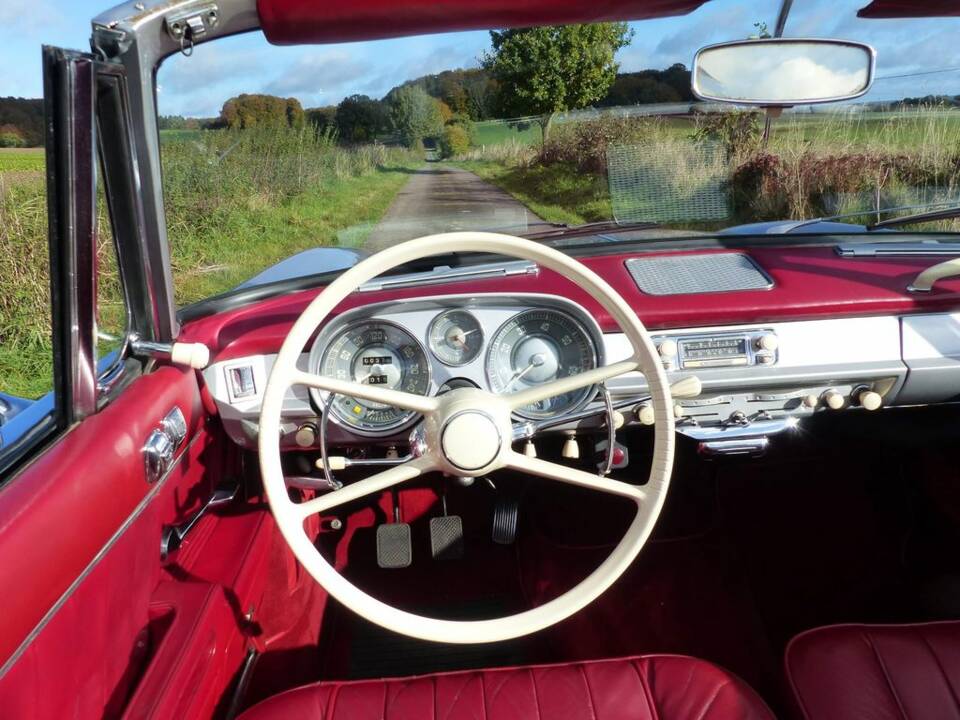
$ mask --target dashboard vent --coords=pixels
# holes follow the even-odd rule
[[[640,290],[649,295],[673,295],[770,289],[774,284],[772,280],[749,256],[739,253],[712,254],[635,258],[628,260],[626,266]]]

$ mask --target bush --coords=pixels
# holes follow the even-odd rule
[[[25,147],[26,143],[23,137],[13,132],[0,132],[0,148],[18,148]]]
[[[468,131],[462,125],[456,124],[446,126],[440,140],[440,146],[443,157],[447,158],[461,155],[467,152],[470,147],[470,137]]]
[[[754,152],[759,148],[763,131],[762,114],[755,111],[729,111],[731,112],[701,113],[696,114],[696,129],[694,135],[694,141],[712,140],[720,143],[731,157],[741,156]]]
[[[536,160],[542,164],[567,163],[574,165],[579,171],[602,174],[606,172],[607,150],[610,145],[632,144],[649,140],[659,133],[659,122],[646,118],[616,117],[604,116],[597,119],[554,125]]]

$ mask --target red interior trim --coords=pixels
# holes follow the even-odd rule
[[[588,4],[578,0],[405,0],[399,3],[394,0],[354,0],[350,2],[322,2],[318,0],[258,0],[258,11],[263,31],[270,42],[276,44],[297,44],[370,40],[422,34],[498,28],[643,19],[685,14],[696,9],[708,0],[596,0]]]
[[[921,17],[937,17],[960,16],[960,4],[955,0],[873,0],[870,4],[859,10],[857,14],[860,18],[879,19]]]

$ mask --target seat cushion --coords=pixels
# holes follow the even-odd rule
[[[323,682],[292,690],[266,700],[243,714],[240,720],[275,720],[283,718],[302,720],[576,720],[770,719],[774,716],[755,692],[737,677],[705,661],[681,656],[650,655],[623,659],[451,673],[399,679],[344,682]]]
[[[844,625],[823,627],[803,633],[789,643],[785,656],[786,675],[801,716],[813,720],[887,720],[943,720],[960,717],[960,622],[938,622],[912,625]]]

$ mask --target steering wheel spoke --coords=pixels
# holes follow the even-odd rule
[[[291,373],[290,385],[300,384],[349,397],[381,403],[389,406],[417,412],[423,414],[429,414],[437,409],[438,405],[436,398],[350,381],[346,381],[301,371]]]
[[[647,493],[641,488],[630,484],[589,473],[579,469],[525,455],[512,451],[507,457],[506,462],[507,467],[541,477],[630,499],[639,505],[647,499]]]
[[[378,493],[404,482],[414,479],[435,469],[431,458],[424,456],[375,474],[362,480],[347,485],[340,489],[320,496],[305,502],[293,505],[303,520],[315,514],[324,513],[343,504],[358,500],[371,494]]]
[[[585,387],[598,384],[615,377],[637,370],[640,363],[635,359],[629,359],[573,375],[568,376],[529,388],[507,396],[507,401],[513,411],[531,404]]]

